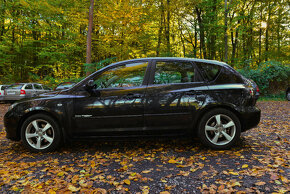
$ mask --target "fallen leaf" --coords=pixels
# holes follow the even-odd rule
[[[76,192],[80,190],[80,188],[78,188],[70,184],[69,183],[68,188],[69,190],[73,192]]]
[[[125,184],[130,185],[131,184],[130,180],[126,179],[124,181]]]

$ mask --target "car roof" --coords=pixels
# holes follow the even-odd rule
[[[223,66],[229,66],[229,65],[223,62],[218,61],[214,60],[204,59],[190,58],[174,57],[151,57],[147,58],[141,58],[126,60],[114,63],[108,66],[112,66],[120,63],[131,62],[143,60],[174,60],[189,61],[196,62],[207,63]]]
[[[36,84],[43,85],[39,83],[14,83],[10,85],[21,84]]]

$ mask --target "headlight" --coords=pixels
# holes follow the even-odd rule
[[[13,104],[9,106],[8,111],[12,110],[17,104],[18,106],[18,103],[13,103]]]

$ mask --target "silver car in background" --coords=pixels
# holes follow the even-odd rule
[[[4,98],[4,90],[10,85],[0,85],[0,100],[1,102]]]
[[[25,98],[29,98],[37,96],[38,94],[48,92],[52,90],[41,84],[37,83],[17,83],[11,85],[7,88],[5,90],[4,101],[16,101]]]

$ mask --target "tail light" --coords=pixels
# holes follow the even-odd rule
[[[0,94],[1,96],[1,91]]]
[[[259,93],[260,91],[258,85],[256,88],[256,92]]]
[[[20,90],[20,94],[23,95],[27,94],[26,93],[26,91],[24,90]]]

